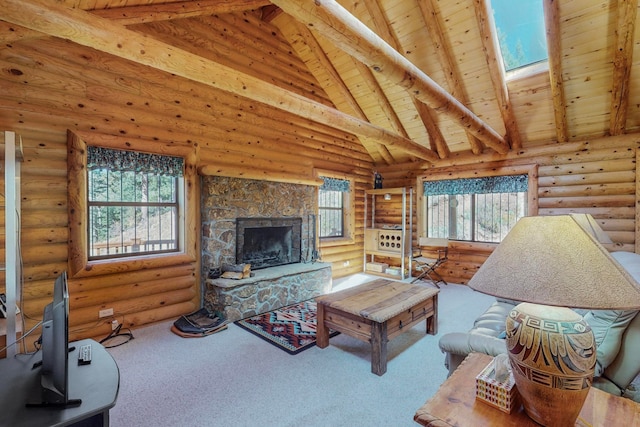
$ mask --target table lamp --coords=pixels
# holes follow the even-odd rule
[[[601,244],[611,242],[592,217],[586,214],[525,217],[519,220],[468,283],[470,288],[486,294],[522,302],[511,311],[506,322],[506,346],[516,385],[526,412],[534,421],[546,426],[574,426],[592,383],[596,359],[596,341],[590,326],[572,308],[595,309],[636,309],[640,307],[640,286]]]

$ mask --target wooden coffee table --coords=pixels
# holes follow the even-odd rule
[[[402,333],[410,329],[419,322],[426,319],[426,332],[433,335],[437,334],[438,289],[384,279],[380,279],[345,290],[317,297],[317,322],[316,345],[322,349],[329,345],[329,329],[335,330],[357,339],[371,343],[371,372],[382,376],[387,370],[387,342]]]

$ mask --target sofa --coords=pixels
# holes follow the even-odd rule
[[[625,396],[640,402],[640,393],[634,393],[630,385],[640,373],[640,357],[636,354],[640,346],[640,317],[637,310],[576,310],[590,326],[594,332],[597,346],[597,359],[593,386],[616,395]],[[506,317],[518,301],[503,299],[497,299],[484,313],[477,318],[469,331],[464,333],[450,333],[443,335],[439,341],[440,350],[445,353],[445,365],[451,374],[470,352],[479,352],[494,356],[507,352],[505,341],[506,334],[505,329]],[[629,273],[640,284],[640,254],[619,251],[610,253]]]

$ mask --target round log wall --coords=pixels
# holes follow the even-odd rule
[[[21,184],[21,239],[23,274],[21,293],[27,330],[42,318],[43,307],[51,301],[54,278],[69,267],[70,256],[67,129],[78,135],[87,143],[125,149],[137,148],[160,153],[191,152],[199,174],[270,180],[298,183],[314,181],[316,168],[354,177],[356,195],[371,185],[372,160],[354,136],[218,89],[140,65],[66,41],[29,32],[7,32],[0,50],[0,129],[13,131],[22,136],[24,148]],[[103,338],[111,332],[111,320],[116,319],[127,328],[176,318],[199,308],[202,302],[199,256],[197,260],[183,265],[143,265],[133,263],[124,270],[107,270],[69,279],[71,298],[70,339]],[[276,27],[249,14],[240,14],[234,18],[228,15],[196,18],[187,25],[179,21],[134,26],[136,30],[176,44],[252,75],[268,79],[274,84],[324,105],[331,105],[328,98]],[[344,245],[320,248],[324,261],[332,264],[334,278],[362,270],[362,227],[356,227],[354,241]],[[98,311],[113,307],[114,316],[99,318]],[[362,215],[362,196],[356,196],[356,215]],[[215,43],[197,39],[202,32],[215,37]],[[187,47],[182,39],[188,28],[192,38]],[[245,37],[246,48],[239,49],[237,37]],[[28,343],[39,337],[36,331]]]
[[[388,187],[417,186],[420,176],[442,175],[452,179],[469,176],[470,169],[478,176],[495,174],[499,170],[525,165],[537,165],[537,215],[555,215],[575,213],[587,213],[592,215],[615,244],[607,246],[609,250],[636,252],[638,243],[638,214],[636,208],[637,193],[640,186],[636,172],[640,135],[623,135],[576,142],[528,148],[509,154],[500,163],[493,160],[478,163],[472,156],[464,155],[454,156],[450,159],[441,161],[434,165],[408,171],[404,168],[380,168]],[[496,244],[450,241],[449,261],[442,266],[440,272],[448,282],[465,284],[495,248]],[[398,215],[390,211],[389,215]]]

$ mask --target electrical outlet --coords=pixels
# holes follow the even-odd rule
[[[114,312],[113,308],[107,308],[109,309],[104,309],[99,311],[99,318],[110,317],[108,316],[113,316]]]
[[[117,319],[113,319],[115,320],[112,320],[111,324],[112,330],[116,330],[119,324],[118,320]]]

